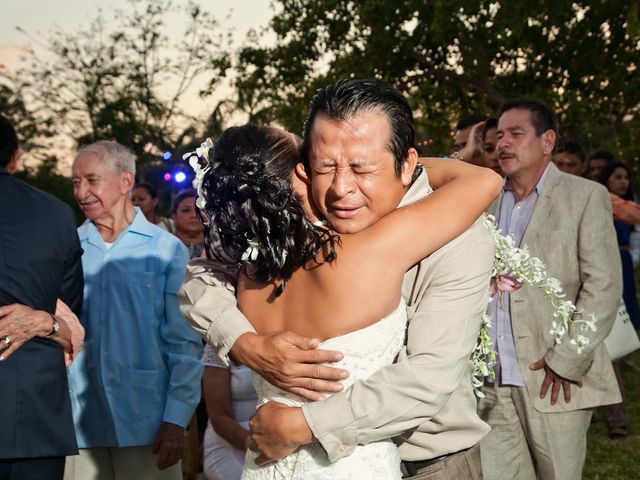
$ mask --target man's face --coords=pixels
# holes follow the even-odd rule
[[[593,180],[598,180],[603,170],[607,164],[607,160],[598,158],[593,158],[589,161],[588,176]]]
[[[517,176],[523,173],[540,170],[550,156],[555,142],[555,134],[549,130],[538,137],[531,121],[531,112],[525,109],[512,109],[503,113],[498,121],[497,140],[498,160],[502,172],[507,176]]]
[[[396,208],[411,182],[415,164],[414,151],[408,156],[411,160],[405,162],[400,177],[396,176],[394,165],[396,160],[387,147],[390,136],[390,125],[386,115],[378,112],[365,112],[343,121],[336,121],[321,113],[316,116],[310,134],[309,162],[311,171],[311,185],[313,198],[322,214],[339,233],[355,233],[365,228]]]
[[[553,157],[553,161],[559,170],[573,175],[580,176],[584,173],[586,165],[582,162],[578,156],[574,154],[566,152],[563,152],[558,154]]]
[[[87,219],[94,221],[111,216],[112,208],[127,195],[130,182],[123,178],[126,174],[120,176],[110,169],[104,161],[92,153],[84,153],[75,159],[72,169],[72,180],[75,199]]]
[[[486,131],[483,146],[483,160],[484,166],[493,170],[502,176],[502,172],[498,160],[496,144],[497,144],[497,140],[496,136],[497,132],[497,128],[491,128]]]
[[[454,137],[454,144],[451,152],[461,151],[466,145],[473,125],[456,131]]]

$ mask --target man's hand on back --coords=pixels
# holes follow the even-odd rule
[[[322,392],[332,393],[340,391],[344,388],[339,381],[348,377],[348,371],[320,364],[335,362],[342,359],[342,353],[333,351],[316,349],[320,342],[316,339],[312,339],[289,332],[280,332],[264,335],[247,333],[239,337],[231,349],[231,353],[236,360],[260,374],[271,384],[312,401],[324,399]]]

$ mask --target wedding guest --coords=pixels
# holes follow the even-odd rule
[[[560,171],[577,176],[584,176],[587,169],[587,164],[585,155],[580,145],[574,142],[564,142],[557,150],[553,156],[553,162]]]
[[[471,115],[460,119],[456,124],[454,136],[454,143],[451,152],[450,157],[455,159],[462,160],[475,165],[483,166],[482,130],[486,117],[479,115]]]
[[[203,445],[204,457],[203,464],[206,480],[239,480],[241,475],[245,459],[247,441],[249,433],[249,419],[256,411],[257,396],[253,386],[251,369],[242,365],[234,366],[224,366],[211,347],[207,344],[203,356],[205,370],[203,380],[203,391],[209,420],[206,427]]]
[[[496,133],[497,135],[497,125],[498,121],[494,116],[485,121],[483,132],[483,162],[484,166],[493,170],[497,173],[503,175],[499,165],[496,148],[497,142]]]
[[[175,229],[173,233],[180,239],[187,248],[189,253],[189,258],[193,259],[201,256],[204,246],[204,227],[197,214],[196,205],[197,192],[191,188],[178,193],[173,202],[172,213],[172,217]]]
[[[593,180],[598,181],[604,167],[610,164],[615,162],[615,157],[611,152],[605,151],[597,151],[590,155],[587,161],[587,172],[586,176]]]
[[[8,119],[0,114],[0,190],[2,197],[0,204],[0,463],[0,479],[62,479],[66,456],[78,452],[73,426],[64,351],[71,348],[71,333],[65,322],[54,314],[58,297],[79,314],[82,302],[83,279],[81,257],[82,252],[75,230],[75,217],[70,207],[55,197],[39,190],[14,177],[20,152],[16,131]]]
[[[171,233],[174,233],[174,225],[172,220],[157,214],[157,209],[159,200],[156,188],[151,184],[144,182],[140,182],[134,186],[131,196],[133,205],[139,207],[149,222]]]
[[[557,119],[552,109],[546,104],[530,99],[517,99],[506,102],[501,109],[498,122],[497,145],[500,166],[506,177],[502,195],[489,211],[495,215],[499,228],[514,239],[517,245],[526,244],[531,252],[544,262],[550,276],[559,279],[568,300],[587,315],[593,313],[598,317],[598,331],[589,333],[590,344],[580,354],[570,342],[555,343],[549,331],[552,308],[537,289],[524,288],[514,293],[504,294],[501,302],[491,302],[489,312],[492,318],[491,336],[497,353],[496,380],[485,383],[484,394],[477,405],[480,415],[492,428],[480,444],[484,479],[581,479],[586,452],[586,436],[594,407],[619,402],[620,396],[607,350],[603,342],[614,320],[622,292],[620,263],[616,250],[615,232],[610,222],[611,210],[606,189],[590,181],[560,172],[551,161],[557,137]]]
[[[101,141],[80,149],[72,165],[72,178],[75,198],[87,219],[78,229],[85,277],[85,295],[81,318],[87,332],[85,347],[68,371],[75,426],[80,455],[68,458],[64,476],[67,480],[139,478],[182,480],[180,460],[184,451],[185,429],[200,398],[202,343],[181,317],[176,295],[183,278],[188,257],[186,249],[176,237],[149,222],[139,208],[133,206],[130,196],[135,174],[135,156],[125,147],[115,142]]]
[[[640,326],[640,307],[637,298],[633,260],[630,251],[630,242],[635,226],[618,220],[614,217],[614,226],[616,231],[622,266],[623,294],[623,300],[631,321],[637,330]],[[634,197],[631,187],[631,171],[623,162],[613,162],[604,167],[599,179],[600,183],[606,186],[610,193],[627,202],[633,202]],[[614,368],[623,399],[622,402],[609,406],[607,420],[610,439],[625,439],[628,435],[628,428],[630,419],[624,403],[625,392],[620,370],[622,360],[613,362]]]

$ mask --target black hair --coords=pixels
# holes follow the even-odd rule
[[[627,173],[629,177],[629,187],[626,193],[620,197],[626,200],[634,200],[634,197],[631,184],[632,173],[629,167],[625,163],[617,161],[613,161],[615,162],[608,163],[603,169],[597,181],[605,186],[609,191],[608,182],[610,177],[612,176],[616,169],[620,168],[624,169]]]
[[[486,139],[486,135],[488,131],[492,129],[496,129],[498,125],[498,119],[495,117],[489,117],[485,122],[483,129],[483,140]]]
[[[594,159],[603,159],[608,164],[613,163],[616,161],[614,156],[611,152],[607,151],[600,150],[593,153],[588,157],[588,161],[590,161]]]
[[[586,159],[585,153],[579,144],[575,142],[564,142],[557,148],[556,153],[565,153],[574,155],[579,158],[581,163],[585,163]]]
[[[552,130],[558,135],[558,121],[554,111],[546,104],[536,100],[525,98],[518,98],[505,101],[499,111],[498,118],[502,116],[505,112],[515,109],[529,110],[530,114],[531,124],[533,125],[535,132],[538,137],[547,131]]]
[[[140,182],[136,184],[135,184],[133,188],[133,189],[142,188],[146,190],[150,196],[154,199],[158,197],[157,189],[152,185],[150,183],[144,182]]]
[[[10,121],[4,116],[0,114],[0,167],[6,167],[11,161],[15,153],[19,149],[19,144],[16,132]]]
[[[475,115],[466,116],[461,118],[457,123],[455,129],[456,131],[465,129],[474,125],[481,122],[485,121],[487,117],[483,115],[479,115],[475,114]]]
[[[188,198],[197,198],[197,192],[193,189],[184,189],[179,192],[173,200],[172,205],[171,212],[174,213],[177,211],[179,206],[182,201]]]
[[[345,121],[365,112],[378,112],[385,115],[388,119],[390,127],[390,135],[387,146],[388,150],[393,154],[395,161],[395,173],[399,177],[402,171],[402,167],[408,155],[409,149],[415,147],[415,135],[412,111],[407,101],[401,93],[384,82],[374,79],[364,78],[344,79],[318,90],[310,102],[308,114],[304,124],[302,151],[303,160],[308,168],[308,155],[310,148],[311,132],[315,118],[321,112],[336,121]]]
[[[306,217],[300,204],[294,195],[291,180],[295,167],[301,161],[298,146],[291,137],[284,132],[270,127],[261,127],[250,124],[225,130],[210,151],[210,168],[203,178],[202,188],[205,205],[199,213],[204,224],[209,226],[205,231],[205,247],[208,256],[226,264],[236,265],[250,278],[263,282],[279,279],[282,281],[275,294],[281,294],[285,283],[296,270],[313,259],[318,265],[335,257],[335,243],[340,239],[326,227],[314,225]],[[248,258],[248,248],[255,247],[256,259]]]

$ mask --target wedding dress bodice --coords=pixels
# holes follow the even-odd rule
[[[372,479],[401,479],[400,460],[395,446],[390,439],[356,447],[352,454],[330,464],[321,446],[317,444],[302,447],[284,459],[261,467],[256,467],[254,463],[257,454],[248,450],[242,480],[299,479],[312,480],[329,478],[333,480]],[[349,371],[350,375],[343,383],[345,390],[358,380],[366,379],[382,367],[391,364],[404,344],[407,318],[405,302],[401,301],[398,307],[390,315],[371,325],[344,335],[326,340],[318,348],[340,351],[344,356],[342,360],[332,365]],[[258,375],[254,375],[254,384],[258,397],[258,405],[270,401],[276,401],[292,406],[299,406],[308,401],[298,396],[275,387]]]

